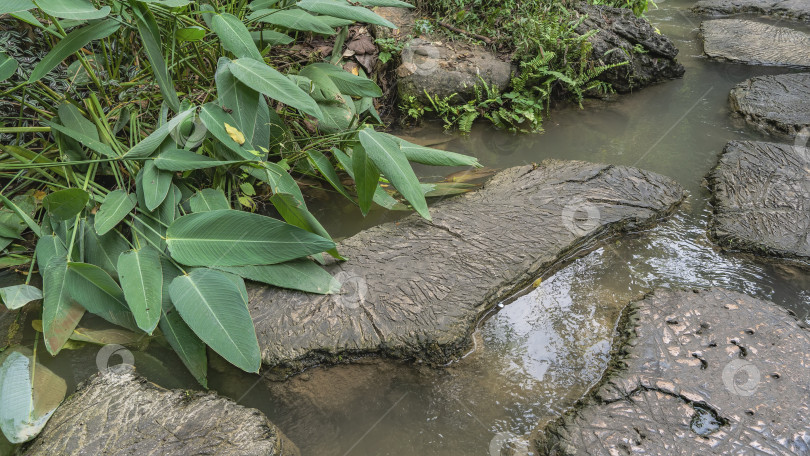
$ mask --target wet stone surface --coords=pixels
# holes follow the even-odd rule
[[[644,18],[637,18],[630,9],[590,5],[584,2],[575,6],[576,11],[587,18],[577,27],[576,32],[583,35],[597,29],[596,34],[588,39],[592,45],[593,58],[604,65],[618,64],[624,62],[630,63],[607,70],[599,76],[599,80],[609,83],[616,92],[626,92],[660,82],[682,77],[686,69],[675,59],[679,52],[670,38],[662,34]]]
[[[346,357],[372,354],[403,358],[417,358],[440,365],[453,359],[470,346],[472,329],[482,314],[535,279],[535,275],[587,241],[648,225],[670,212],[685,195],[679,185],[666,177],[634,168],[569,161],[546,161],[539,165],[510,168],[491,178],[481,190],[437,203],[431,207],[432,223],[413,215],[398,222],[376,226],[341,242],[337,248],[349,261],[325,267],[345,285],[342,294],[322,296],[253,285],[249,287],[251,309],[265,365],[297,368],[324,362],[338,362]]]
[[[810,135],[810,73],[800,73],[757,77],[745,81],[734,88],[730,93],[730,100],[731,110],[742,117],[760,131],[780,137],[785,136],[792,140],[799,134]]]
[[[791,18],[801,20],[810,21],[810,3],[805,0],[701,0],[696,3],[692,10],[697,13],[704,14],[727,15],[739,13],[749,13],[764,14]]]
[[[541,454],[572,454],[593,455],[626,454],[690,455],[697,454],[806,454],[810,449],[810,332],[798,324],[795,318],[773,303],[722,289],[676,291],[660,290],[627,308],[611,364],[601,383],[572,411],[535,434],[534,443]]]
[[[23,452],[27,455],[140,455],[223,454],[290,456],[300,454],[297,448],[258,410],[246,408],[213,393],[163,389],[149,382],[123,365],[92,377],[58,408],[42,432]]]
[[[810,68],[810,35],[788,28],[748,20],[730,19],[719,19],[702,22],[701,28],[704,44],[704,52],[708,57],[737,63],[757,65],[792,66],[806,68]]]
[[[709,186],[713,193],[714,212],[709,234],[722,246],[734,250],[751,251],[767,255],[795,259],[805,263],[810,259],[810,152],[806,145],[781,144],[749,141],[731,141],[726,146],[716,167],[709,176]]]

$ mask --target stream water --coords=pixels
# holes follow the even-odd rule
[[[543,275],[541,285],[503,303],[480,323],[475,335],[476,347],[464,359],[440,369],[387,361],[367,361],[360,364],[311,369],[285,382],[274,382],[238,371],[212,359],[210,388],[247,406],[260,409],[308,455],[496,455],[511,443],[521,453],[522,440],[540,423],[556,417],[587,391],[606,367],[613,331],[622,308],[630,301],[657,287],[725,287],[779,303],[810,324],[810,273],[801,269],[746,256],[719,252],[707,237],[706,229],[710,211],[704,180],[728,139],[764,139],[729,116],[727,99],[730,88],[748,77],[790,71],[706,61],[697,34],[701,18],[686,12],[693,0],[665,0],[648,15],[653,24],[674,40],[687,71],[686,77],[608,100],[589,100],[582,109],[572,106],[552,110],[543,135],[514,135],[477,125],[469,136],[446,135],[438,125],[407,132],[409,136],[439,139],[443,148],[473,155],[488,167],[503,168],[555,158],[580,160],[635,166],[670,176],[690,192],[686,201],[672,217],[655,228],[589,248]],[[136,357],[135,366],[151,380],[168,387],[198,388],[171,351],[158,347]],[[322,212],[350,222],[327,228],[337,237],[350,236],[365,227],[401,216],[391,212],[374,212],[364,220],[352,207],[325,204]],[[58,371],[70,370],[77,381],[95,371],[94,352],[75,350],[59,358]],[[425,178],[439,178],[440,169],[420,169]]]

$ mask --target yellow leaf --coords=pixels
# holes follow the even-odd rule
[[[358,77],[359,73],[358,67],[353,67],[351,71],[356,77],[357,75]]]
[[[541,285],[542,281],[542,277],[537,279],[532,283],[532,287],[535,288],[539,287]]]
[[[232,126],[227,123],[224,123],[225,128],[228,135],[237,143],[241,145],[245,143],[245,135],[236,128]]]

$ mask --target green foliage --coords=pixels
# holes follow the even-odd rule
[[[587,39],[593,34],[578,34],[575,29],[585,20],[566,7],[568,3],[548,0],[509,0],[505,1],[483,0],[440,0],[417,2],[421,10],[462,29],[492,38],[498,50],[510,52],[519,66],[519,71],[513,76],[510,92],[500,93],[497,87],[489,87],[482,81],[476,88],[474,99],[462,103],[456,95],[441,99],[428,95],[430,106],[422,106],[416,99],[403,100],[403,112],[410,118],[419,119],[427,112],[433,112],[444,121],[446,127],[469,131],[473,121],[479,118],[486,118],[496,126],[514,131],[541,131],[544,114],[553,99],[566,97],[579,104],[587,93],[606,94],[612,90],[609,85],[597,79],[602,73],[619,65],[601,65],[591,59],[591,46]],[[648,0],[594,0],[593,3],[630,8],[638,15],[646,11]],[[455,35],[459,39],[470,39],[466,36]]]
[[[138,1],[39,0],[37,4],[16,0],[9,7],[40,35],[39,63],[33,66],[11,47],[0,58],[1,100],[0,191],[0,248],[17,260],[42,276],[42,330],[47,351],[56,355],[71,337],[86,310],[130,331],[161,332],[196,379],[206,386],[206,345],[243,370],[257,372],[261,361],[247,302],[244,279],[315,293],[337,293],[341,285],[314,261],[326,253],[343,260],[328,233],[310,211],[295,178],[304,174],[319,178],[367,212],[374,202],[390,209],[405,202],[429,219],[424,191],[409,162],[437,165],[479,166],[469,157],[413,145],[373,129],[373,98],[381,96],[382,90],[368,77],[343,71],[340,60],[301,65],[265,45],[308,39],[301,31],[331,35],[357,20],[389,25],[364,5],[409,6],[396,0],[332,1],[257,0],[252,3],[220,2],[208,6],[182,0]],[[0,290],[0,296],[10,306],[19,307],[39,297],[39,290],[29,284]],[[279,213],[281,219],[232,208],[258,209],[257,201]],[[86,78],[59,79],[66,66],[84,72]],[[358,178],[353,190],[343,187],[341,171]],[[6,100],[24,108],[11,115],[3,114]],[[381,188],[380,181],[392,183],[396,198]]]

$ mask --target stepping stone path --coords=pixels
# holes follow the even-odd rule
[[[226,454],[275,456],[300,455],[299,450],[258,410],[245,408],[215,394],[163,389],[134,374],[133,370],[121,365],[97,375],[86,382],[57,409],[41,433],[23,452],[27,456],[76,455],[175,455]]]
[[[771,15],[801,20],[810,21],[810,3],[806,0],[701,0],[696,3],[692,10],[697,13],[702,14],[709,14],[728,15],[738,13],[751,13]]]
[[[708,57],[732,62],[758,65],[791,66],[810,68],[810,35],[789,28],[776,26],[748,20],[730,19],[720,19],[702,22],[701,27],[704,43],[704,52]]]
[[[750,79],[736,86],[730,93],[731,110],[743,117],[746,121],[765,133],[780,136],[787,136],[792,140],[800,134],[810,134],[810,73],[799,73],[774,76],[763,76]]]
[[[713,238],[722,246],[735,250],[750,251],[774,256],[791,258],[806,262],[810,260],[810,153],[806,147],[784,144],[748,141],[731,141],[726,146],[715,168],[708,179],[713,195],[714,214],[710,231]]]
[[[540,455],[604,455],[627,454],[672,455],[722,454],[734,455],[763,454],[781,455],[806,454],[810,451],[810,333],[782,308],[772,303],[722,289],[698,291],[659,291],[639,302],[630,305],[620,326],[620,340],[616,343],[611,364],[602,381],[576,408],[533,436]]]
[[[413,215],[398,222],[373,227],[339,243],[338,249],[349,261],[327,266],[327,270],[343,283],[343,294],[322,296],[255,285],[249,286],[250,306],[265,365],[299,368],[323,362],[339,362],[345,357],[372,354],[421,359],[440,364],[452,360],[469,347],[475,323],[490,308],[530,283],[538,274],[588,241],[650,224],[671,211],[684,197],[683,189],[669,178],[634,168],[569,161],[546,161],[539,165],[510,168],[494,176],[480,190],[437,203],[431,207],[432,223]]]

